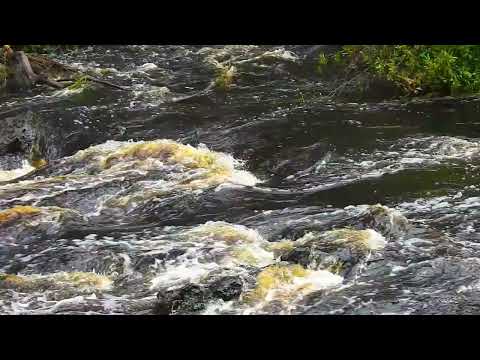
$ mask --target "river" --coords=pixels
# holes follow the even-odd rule
[[[96,69],[112,82],[130,88],[130,92],[102,87],[11,95],[0,98],[0,136],[9,137],[15,131],[33,135],[49,165],[30,176],[31,167],[19,152],[9,151],[0,155],[0,294],[0,314],[473,314],[480,308],[480,235],[477,231],[480,197],[478,182],[480,159],[479,98],[439,99],[428,101],[354,101],[328,95],[309,61],[309,46],[93,46],[57,56],[61,62]],[[220,69],[228,70],[233,80],[227,90],[213,89],[210,85]]]

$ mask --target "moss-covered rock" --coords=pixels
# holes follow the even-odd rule
[[[16,206],[9,209],[4,210],[0,212],[0,226],[9,224],[13,222],[22,218],[31,217],[37,215],[41,213],[41,209],[35,207],[29,206]]]
[[[237,71],[235,67],[233,66],[229,66],[231,67],[226,67],[218,69],[216,80],[215,78],[215,83],[218,88],[222,90],[228,90],[231,86],[233,84],[234,80],[237,75]]]
[[[84,220],[83,216],[79,213],[73,210],[51,206],[51,207],[16,206],[0,212],[0,237],[3,241],[18,244],[24,242],[32,241],[40,239],[47,234],[59,234],[72,223],[82,224]]]
[[[310,232],[295,242],[292,250],[281,256],[282,260],[298,264],[311,269],[327,270],[335,274],[338,274],[344,277],[348,276],[356,266],[364,260],[368,254],[382,249],[386,244],[384,237],[379,233],[371,229],[361,230],[345,228],[322,232]]]
[[[399,212],[395,210],[379,204],[374,205],[370,205],[359,219],[364,227],[374,229],[379,232],[384,236],[388,238],[401,236],[407,232],[408,232],[411,226],[407,218]]]
[[[317,291],[326,290],[339,285],[343,281],[342,277],[325,270],[314,270],[308,269],[298,264],[280,264],[267,267],[258,274],[256,278],[256,286],[242,294],[240,301],[255,311],[277,312],[283,312],[299,301],[307,294]]]
[[[76,295],[86,293],[107,291],[111,289],[112,281],[109,277],[89,272],[60,272],[46,275],[27,275],[5,274],[0,274],[0,289],[8,289],[23,293],[41,293],[50,299],[59,300],[59,299],[72,297]]]
[[[294,242],[290,240],[283,240],[281,241],[269,243],[266,249],[273,252],[275,258],[279,258],[282,255],[291,251],[295,248]]]

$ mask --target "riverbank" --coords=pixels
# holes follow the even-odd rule
[[[320,53],[318,57],[318,65],[317,70],[320,76],[335,83],[333,94],[341,93],[350,95],[358,93],[375,96],[378,92],[387,98],[402,97],[400,96],[413,97],[462,96],[475,94],[480,91],[480,46],[475,45],[345,45],[338,51],[328,54]]]

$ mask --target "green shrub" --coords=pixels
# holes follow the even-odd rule
[[[369,72],[394,82],[401,87],[410,95],[430,93],[449,94],[476,93],[480,91],[480,45],[349,45],[345,45],[342,50],[326,61],[323,54],[319,60],[319,67],[320,71],[328,63],[342,64],[344,68],[365,71]]]

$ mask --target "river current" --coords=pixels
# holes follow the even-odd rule
[[[96,85],[85,88],[5,96],[0,99],[0,123],[31,135],[41,148],[47,165],[36,172],[21,153],[10,148],[0,154],[0,279],[0,314],[466,314],[477,313],[480,306],[480,224],[480,189],[478,185],[480,158],[480,104],[477,98],[412,101],[373,101],[332,97],[315,73],[310,46],[134,46],[93,46],[57,56],[58,60],[82,68],[96,69],[105,79],[128,88],[127,92]],[[228,78],[228,89],[212,85],[219,72]]]

